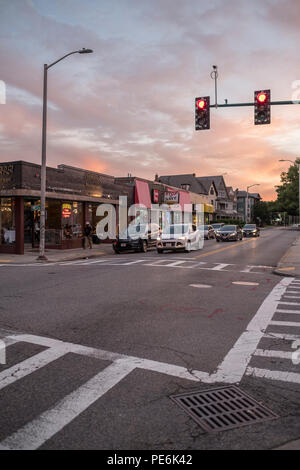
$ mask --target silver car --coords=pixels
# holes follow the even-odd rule
[[[188,252],[192,250],[197,250],[203,248],[203,230],[198,230],[196,226],[191,224],[173,224],[164,228],[160,236],[157,241],[156,247],[158,253],[163,253],[163,251],[168,250],[176,251],[180,250],[184,250]]]

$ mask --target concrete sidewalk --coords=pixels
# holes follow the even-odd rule
[[[300,236],[298,236],[291,246],[284,255],[273,272],[280,275],[294,277],[300,277]]]
[[[92,249],[87,248],[85,249],[79,248],[77,249],[61,250],[50,249],[45,251],[45,254],[49,261],[41,261],[37,260],[39,253],[38,249],[26,251],[24,255],[8,254],[0,253],[0,264],[43,264],[47,262],[51,263],[77,260],[84,259],[89,259],[107,255],[113,254],[113,249],[111,244],[102,243],[104,244],[94,245]]]

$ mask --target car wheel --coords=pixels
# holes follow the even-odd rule
[[[147,251],[147,242],[144,240],[143,239],[141,246],[141,252],[146,253]]]
[[[114,248],[114,253],[116,254],[120,254],[120,251]]]
[[[216,238],[216,242],[218,242],[219,244],[220,240]]]
[[[157,253],[160,254],[162,254],[164,250],[162,249],[157,249]]]

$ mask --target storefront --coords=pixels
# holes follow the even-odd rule
[[[104,216],[100,217],[96,214],[98,206],[105,203],[113,204],[117,214],[120,195],[127,196],[129,204],[133,203],[132,192],[128,186],[116,183],[114,177],[107,175],[71,167],[61,164],[58,168],[47,168],[45,240],[46,248],[64,249],[81,247],[84,225],[88,220],[95,231],[96,225]],[[19,161],[4,164],[0,164],[0,252],[22,254],[27,249],[37,249],[39,245],[40,231],[39,223],[40,217],[40,165]]]

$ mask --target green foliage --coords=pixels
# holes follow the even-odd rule
[[[299,215],[299,171],[297,165],[291,165],[288,171],[281,173],[281,185],[276,186],[277,198],[278,210],[286,212],[290,215]],[[296,162],[300,163],[299,158]]]

